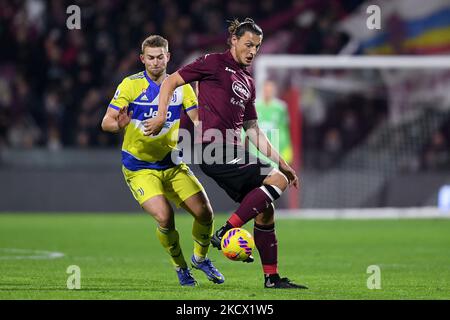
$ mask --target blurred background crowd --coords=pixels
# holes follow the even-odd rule
[[[176,1],[166,0],[102,0],[98,1],[28,0],[0,0],[0,39],[2,46],[0,53],[0,147],[25,149],[37,147],[55,150],[72,147],[85,148],[119,146],[120,136],[103,133],[100,129],[101,120],[118,83],[126,76],[142,70],[138,57],[141,41],[150,34],[161,34],[169,40],[172,58],[167,71],[171,72],[205,52],[226,50],[227,19],[251,17],[264,29],[264,42],[260,53],[278,53],[315,55],[328,54],[334,55],[349,51],[354,36],[340,27],[343,21],[354,13],[364,1],[354,0],[309,1],[305,0],[264,0],[260,1],[234,0],[227,1],[209,0]],[[388,112],[386,98],[380,97],[366,98],[355,93],[334,101],[335,106],[327,109],[318,121],[306,122],[303,134],[305,151],[321,149],[326,156],[305,161],[305,165],[321,168],[328,168],[338,163],[344,154],[363,141],[378,122],[373,120],[386,118]],[[425,145],[420,155],[419,170],[450,168],[450,121],[447,120]],[[66,8],[73,3],[81,7],[82,30],[68,30],[66,26]],[[394,46],[394,52],[370,52],[371,48],[360,48],[352,53],[360,54],[371,53],[412,53]],[[448,47],[439,51],[430,53],[447,53]],[[279,90],[281,96],[283,92],[282,86]]]

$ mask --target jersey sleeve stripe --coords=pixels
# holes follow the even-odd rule
[[[191,110],[198,108],[198,107],[199,106],[196,105],[192,106],[184,110],[186,113]]]
[[[120,107],[116,106],[112,104],[109,104],[109,107],[118,111],[120,110]]]

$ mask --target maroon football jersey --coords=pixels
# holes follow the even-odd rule
[[[211,129],[219,130],[227,143],[240,144],[240,135],[243,123],[245,121],[257,119],[257,115],[255,107],[255,91],[253,79],[248,71],[234,60],[229,50],[224,53],[220,53],[208,54],[185,66],[178,71],[180,75],[186,83],[195,81],[199,81],[199,93],[198,97],[199,103],[199,117],[202,123],[201,140],[197,139],[196,142],[208,143],[213,141],[218,143],[216,136],[214,139],[207,131]]]

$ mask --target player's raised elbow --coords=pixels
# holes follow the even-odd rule
[[[106,120],[106,116],[102,119],[101,126],[102,130],[107,132],[108,131],[107,128]]]
[[[102,121],[101,126],[102,130],[106,132],[111,132],[113,133],[117,131],[117,121],[109,116],[110,115],[105,115]]]

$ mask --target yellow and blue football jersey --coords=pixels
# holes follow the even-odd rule
[[[125,78],[118,87],[109,107],[118,110],[128,106],[128,112],[132,112],[131,121],[125,129],[125,133],[122,148],[122,162],[125,168],[132,171],[136,171],[142,169],[148,169],[165,170],[181,163],[177,146],[181,112],[186,112],[197,107],[198,102],[195,94],[191,86],[187,84],[177,88],[174,93],[169,105],[167,115],[167,120],[163,128],[159,134],[155,136],[145,136],[143,123],[145,120],[157,116],[160,86],[151,80],[145,71]]]

